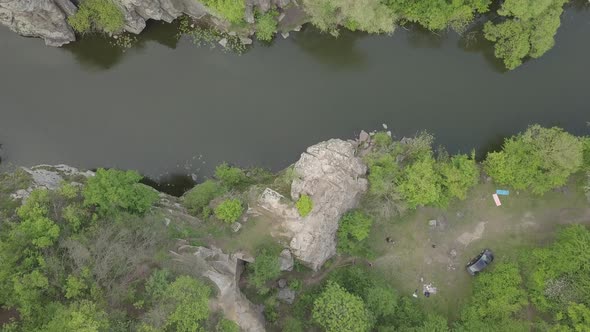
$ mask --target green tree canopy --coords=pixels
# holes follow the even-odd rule
[[[351,294],[334,282],[328,282],[324,290],[314,302],[312,315],[315,322],[328,332],[338,332],[342,331],[359,332],[369,331],[371,327],[369,313],[363,301],[360,297]]]
[[[205,331],[203,327],[202,322],[208,318],[209,312],[208,299],[210,295],[210,288],[198,280],[187,276],[180,276],[169,287],[165,299],[176,306],[167,319],[166,325],[175,331],[182,332],[188,332]]]

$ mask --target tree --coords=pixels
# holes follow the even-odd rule
[[[225,193],[227,191],[219,183],[213,180],[207,180],[202,183],[197,185],[187,193],[184,195],[183,204],[191,213],[196,215],[200,215],[204,217],[208,217],[204,213],[210,202],[215,198]]]
[[[250,272],[249,281],[257,288],[259,293],[264,294],[268,292],[268,288],[266,287],[266,283],[271,280],[276,279],[280,274],[279,252],[273,248],[263,247],[257,250],[255,261],[247,266]]]
[[[580,139],[556,127],[550,128],[544,128],[534,124],[523,133],[505,140],[502,151],[489,153],[484,164],[485,171],[499,184],[510,186],[516,189],[529,189],[536,194],[542,194],[554,188],[563,186],[571,174],[579,170],[582,165],[583,155],[583,147]]]
[[[362,299],[349,293],[337,284],[329,281],[324,290],[314,302],[312,316],[314,321],[323,328],[326,332],[338,332],[342,331],[359,332],[369,331],[371,327],[370,322],[369,314]]]
[[[359,210],[354,210],[347,213],[341,218],[337,234],[338,242],[337,246],[338,251],[353,254],[358,254],[362,252],[364,248],[363,241],[368,238],[373,221],[372,218]]]
[[[208,299],[211,291],[207,286],[198,280],[187,276],[180,276],[169,286],[166,296],[166,301],[173,303],[175,307],[167,319],[166,326],[173,329],[174,331],[185,332],[205,331],[201,323],[208,318],[209,314]]]
[[[440,168],[443,196],[442,205],[446,205],[444,201],[456,198],[463,200],[466,198],[468,190],[477,184],[479,180],[479,170],[475,160],[475,152],[472,152],[471,157],[463,154],[452,156],[449,161],[443,162]]]
[[[529,57],[538,58],[554,46],[554,37],[560,25],[560,16],[563,10],[563,5],[568,0],[508,0],[503,2],[502,6],[497,13],[504,16],[505,20],[497,24],[487,22],[484,27],[485,38],[495,43],[495,53],[496,57],[503,59],[505,66],[509,69],[513,69],[521,65],[524,58]]]
[[[371,33],[392,33],[394,30],[394,22],[396,18],[392,10],[385,5],[381,1],[369,0],[360,0],[356,1],[340,0],[303,0],[305,11],[311,16],[311,22],[322,31],[330,32],[334,35],[338,35],[338,26],[342,25],[351,30],[356,30],[365,31]]]
[[[240,200],[238,199],[227,199],[217,206],[214,211],[215,217],[223,221],[230,223],[237,221],[242,214],[244,209]]]
[[[247,177],[242,169],[235,167],[230,166],[226,163],[222,163],[216,167],[215,172],[215,177],[219,179],[226,187],[230,188],[235,187],[243,183],[247,180]]]
[[[67,307],[60,304],[57,305],[58,308],[55,313],[51,316],[51,320],[40,329],[39,332],[61,332],[66,331],[89,332],[95,332],[108,331],[109,325],[107,314],[94,303],[90,301],[83,300],[69,305]]]
[[[441,181],[440,175],[435,170],[435,161],[431,155],[428,155],[423,158],[408,166],[404,170],[404,174],[398,185],[398,189],[405,201],[411,209],[425,205],[437,203],[440,199],[442,194]]]
[[[98,169],[95,176],[89,178],[83,192],[85,206],[96,206],[99,213],[103,215],[110,215],[115,214],[121,210],[137,214],[143,214],[158,200],[158,195],[156,191],[142,184],[138,183],[142,178],[140,174],[134,171],[126,171]]]

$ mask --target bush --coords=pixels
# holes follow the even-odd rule
[[[142,184],[138,183],[142,178],[140,174],[134,171],[126,171],[98,169],[94,177],[89,178],[83,192],[85,206],[96,206],[100,215],[110,215],[115,214],[121,210],[136,214],[144,214],[158,199],[158,193],[154,190]]]
[[[301,217],[306,217],[312,211],[313,207],[313,202],[309,196],[305,194],[302,194],[296,203],[296,207]]]
[[[85,33],[93,30],[97,30],[109,33],[115,33],[121,31],[125,23],[123,14],[120,8],[111,0],[83,0],[80,5],[77,12],[68,18],[68,22],[75,31],[81,33]]]
[[[338,332],[342,331],[359,332],[369,331],[371,327],[370,319],[370,315],[362,299],[357,296],[351,294],[337,284],[329,281],[324,290],[314,302],[312,316],[314,321],[319,325],[327,332]]]
[[[518,190],[528,189],[537,194],[542,194],[552,189],[565,185],[569,176],[581,168],[583,161],[583,145],[581,140],[557,127],[551,128],[544,128],[534,124],[523,133],[506,139],[502,151],[489,153],[484,164],[486,172],[499,184],[509,186]]]
[[[291,317],[289,317],[284,321],[282,331],[285,332],[304,332],[304,328],[303,323],[299,320],[295,318]]]
[[[237,199],[227,199],[215,208],[214,213],[216,218],[229,223],[233,223],[239,219],[243,212],[243,207],[241,201]]]
[[[270,42],[273,38],[277,31],[278,21],[277,23],[276,17],[278,16],[278,12],[275,10],[271,10],[263,14],[258,15],[256,22],[256,36],[258,40],[263,41]]]
[[[207,212],[210,214],[210,211],[205,211],[209,204],[211,200],[225,193],[225,189],[217,182],[212,180],[207,180],[202,183],[197,185],[184,196],[183,205],[187,208],[189,212],[195,215],[199,215],[203,217],[208,217]]]
[[[248,267],[250,274],[248,279],[251,284],[255,286],[260,294],[266,294],[268,290],[266,283],[271,280],[276,279],[280,274],[279,252],[273,248],[268,248],[265,247],[258,249],[256,257],[254,262],[249,264]]]
[[[221,16],[226,19],[230,22],[236,24],[243,22],[244,15],[245,11],[245,0],[204,0],[203,3],[206,6],[211,8]]]
[[[364,246],[361,244],[369,235],[371,226],[373,222],[372,218],[359,210],[355,210],[347,213],[341,218],[337,234],[338,242],[337,248],[339,252],[354,254],[358,254]]]
[[[216,326],[216,331],[219,332],[238,332],[240,331],[239,327],[234,321],[226,319],[227,318],[222,318],[218,323]]]
[[[463,200],[466,198],[468,190],[470,189],[478,183],[480,174],[479,169],[475,160],[475,152],[472,152],[471,157],[463,154],[453,156],[447,162],[443,162],[439,169],[441,176],[443,194],[444,198],[440,200],[441,205],[446,205],[447,201],[451,199],[456,198]]]
[[[223,164],[217,166],[215,170],[215,177],[219,179],[224,185],[230,188],[235,187],[245,182],[247,178],[243,170],[239,168],[230,166],[226,163],[221,163]]]

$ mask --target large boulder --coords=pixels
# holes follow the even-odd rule
[[[295,178],[292,183],[291,190],[291,198],[295,201],[303,194],[309,195],[313,202],[313,208],[309,215],[303,218],[298,215],[292,203],[288,203],[281,195],[269,189],[265,190],[259,200],[259,206],[264,210],[270,212],[283,228],[282,236],[290,238],[289,245],[294,256],[316,271],[322,264],[336,253],[336,236],[339,220],[345,212],[356,207],[361,197],[367,191],[368,183],[364,176],[367,170],[366,165],[356,155],[356,142],[333,139],[310,147],[301,156],[294,166]]]
[[[265,331],[264,324],[264,319],[259,308],[254,305],[243,295],[239,289],[238,283],[245,263],[235,255],[223,253],[220,249],[213,247],[209,248],[203,247],[195,247],[184,244],[180,246],[173,254],[176,260],[184,263],[193,267],[192,271],[210,280],[216,287],[218,291],[216,300],[213,306],[223,311],[225,317],[237,323],[240,327],[242,331],[253,332],[261,332]]]
[[[0,0],[0,23],[8,27],[13,31],[21,35],[29,37],[38,37],[44,39],[45,43],[50,46],[61,46],[75,40],[75,33],[67,23],[66,18],[66,13],[73,13],[77,8],[68,0]]]

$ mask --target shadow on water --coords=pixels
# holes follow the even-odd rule
[[[104,70],[110,69],[121,61],[129,50],[113,44],[113,40],[101,34],[89,34],[74,42],[61,48],[71,52],[79,63],[89,69]],[[179,38],[177,34],[177,24],[157,21],[148,21],[145,30],[138,36],[136,36],[136,40],[133,44],[132,49],[137,51],[144,49],[148,42],[154,42],[172,49],[176,49]]]
[[[336,38],[328,33],[323,33],[312,26],[306,25],[300,33],[294,35],[293,39],[295,44],[302,50],[314,58],[320,63],[338,68],[348,69],[361,68],[367,64],[367,56],[356,46],[357,40],[364,38],[367,34],[356,32],[352,32],[342,28],[338,37]]]
[[[482,16],[470,25],[465,32],[463,32],[458,42],[458,47],[467,52],[481,54],[490,68],[496,72],[501,73],[508,72],[502,60],[496,57],[494,53],[494,44],[486,39],[483,32],[483,27],[486,22],[498,16],[495,14],[491,14]]]
[[[142,183],[147,185],[161,192],[166,193],[170,195],[179,197],[181,196],[190,189],[194,187],[196,183],[193,180],[190,175],[182,174],[170,174],[170,175],[157,179],[152,179],[147,177],[143,178]]]
[[[428,30],[417,24],[411,23],[397,29],[403,29],[408,31],[407,36],[407,41],[409,45],[413,48],[425,48],[434,49],[441,48],[444,44],[449,38],[449,32],[443,31],[432,31]]]

